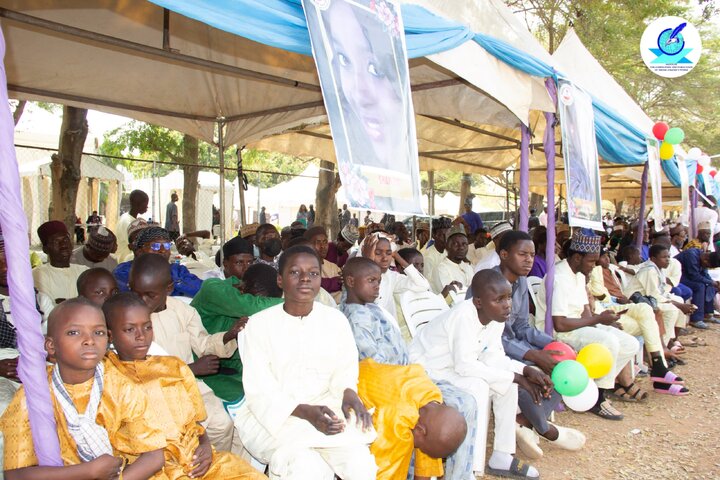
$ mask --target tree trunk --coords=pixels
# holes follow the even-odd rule
[[[339,221],[337,213],[337,205],[336,194],[340,186],[339,178],[335,171],[335,165],[331,162],[321,160],[320,165],[319,176],[316,194],[315,208],[316,212],[315,225],[322,225],[329,229],[329,233],[332,239],[336,238],[339,231]]]
[[[463,173],[460,190],[460,197],[458,215],[461,215],[466,212],[464,210],[464,206],[466,198],[470,195],[471,183],[472,178],[470,174]]]
[[[183,138],[183,146],[184,150],[183,161],[192,165],[181,165],[184,176],[184,180],[182,206],[183,211],[182,216],[182,231],[186,233],[196,231],[196,207],[197,200],[199,168],[193,165],[198,165],[199,151],[198,139],[192,136],[185,134]],[[212,210],[206,214],[212,216]]]
[[[51,171],[52,175],[52,203],[50,207],[50,219],[55,220],[61,220],[67,225],[69,232],[73,231],[77,216],[75,210],[78,190],[81,177],[81,164],[83,147],[88,133],[87,114],[87,109],[64,106],[58,153],[52,155]]]
[[[19,102],[14,111],[13,114],[14,125],[17,126],[24,111],[27,101],[25,100],[19,100]]]
[[[538,214],[542,211],[543,207],[543,204],[544,196],[539,194],[533,193],[531,191],[530,195],[529,204],[530,208],[534,208]]]
[[[618,201],[615,201],[615,216],[619,216],[622,215],[623,205],[624,207],[624,201],[622,200]]]

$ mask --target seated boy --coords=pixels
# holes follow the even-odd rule
[[[288,248],[280,257],[278,281],[284,292],[285,302],[257,313],[250,318],[244,331],[243,369],[244,402],[231,411],[245,448],[255,458],[269,465],[270,477],[315,480],[333,479],[336,474],[343,480],[374,480],[378,469],[368,447],[375,436],[371,418],[356,392],[358,381],[358,355],[350,328],[341,312],[314,301],[321,283],[321,265],[319,257],[311,247],[301,245]]]
[[[339,307],[348,318],[358,350],[360,360],[370,358],[379,363],[394,365],[409,365],[409,353],[395,321],[389,313],[380,306],[374,303],[379,294],[381,271],[380,267],[370,260],[362,257],[355,257],[348,260],[343,269],[343,280],[347,294],[345,301]],[[467,468],[472,463],[474,433],[476,429],[477,405],[471,394],[447,382],[442,381],[437,383],[445,403],[457,409],[464,415],[470,435],[466,436],[457,451],[447,460],[445,476],[447,480],[468,478],[473,472]],[[433,472],[427,473],[419,463],[415,469],[415,476],[436,476]]]
[[[148,401],[143,391],[131,382],[109,362],[103,360],[108,344],[107,330],[104,317],[99,308],[83,297],[64,301],[54,309],[49,318],[45,347],[49,355],[55,358],[56,364],[48,370],[63,467],[39,466],[34,451],[24,387],[20,388],[0,421],[0,425],[5,441],[5,478],[9,480],[22,479],[37,479],[41,480],[64,479],[124,478],[129,479],[168,478],[161,472],[164,462],[165,435],[148,409]],[[93,419],[92,424],[84,423],[84,418]],[[126,466],[125,459],[135,459]]]
[[[148,356],[148,350],[153,339],[153,332],[150,311],[141,298],[134,293],[122,293],[109,299],[103,306],[111,340],[117,353],[109,351],[108,361],[142,389],[148,396],[150,409],[161,426],[167,440],[164,471],[172,479],[198,478],[247,479],[262,479],[266,477],[252,468],[243,460],[229,452],[215,452],[201,423],[206,418],[205,409],[202,398],[193,374],[181,359],[171,356]]]
[[[441,392],[418,364],[405,366],[380,364],[369,358],[360,362],[358,394],[367,407],[374,408],[373,423],[378,433],[378,438],[370,447],[378,465],[377,480],[405,479],[415,450],[415,479],[420,477],[422,452],[435,469],[426,471],[425,475],[440,477],[442,473],[442,458],[450,456],[460,445],[466,437],[467,427],[463,416],[454,408],[443,404]],[[449,479],[446,471],[445,479]]]
[[[238,331],[243,327],[243,322],[237,321],[230,330],[211,335],[206,331],[196,310],[180,300],[169,296],[174,287],[167,260],[162,255],[142,255],[134,260],[130,276],[130,288],[142,298],[151,310],[155,342],[171,355],[178,357],[187,364],[195,376],[200,377],[217,373],[219,369],[219,357],[229,358],[237,348],[236,338]],[[210,388],[199,378],[198,383],[208,416],[205,426],[211,442],[218,450],[230,450],[235,446],[237,454],[240,450],[239,440],[233,436],[233,425],[219,398],[215,396]]]
[[[239,318],[246,317],[282,302],[282,292],[277,285],[277,270],[268,264],[255,264],[248,267],[242,278],[242,282],[234,276],[224,279],[212,278],[204,281],[200,290],[190,305],[197,310],[208,333],[213,334],[230,330]],[[242,378],[242,363],[237,349],[231,357],[220,359],[220,370],[217,374],[205,376],[203,380],[213,391],[215,395],[228,402],[236,401],[243,397]]]
[[[147,254],[151,254],[161,257],[167,263],[170,257],[172,245],[169,232],[161,227],[149,226],[139,231],[135,243],[135,260],[122,263],[117,266],[113,272],[120,291],[129,291],[130,271],[136,259]],[[202,280],[189,271],[187,267],[178,263],[171,263],[170,269],[173,287],[170,294],[176,296],[194,297],[201,287]]]
[[[639,344],[635,338],[614,326],[625,312],[608,310],[595,314],[589,304],[587,280],[600,256],[601,238],[589,230],[577,230],[565,246],[565,259],[556,264],[553,288],[552,302],[550,306],[555,335],[558,340],[567,343],[577,351],[591,343],[601,343],[611,352],[613,362],[610,372],[603,377],[595,379],[599,392],[597,404],[588,411],[607,420],[622,420],[623,414],[615,408],[605,396],[606,392],[612,391],[617,379],[618,385],[634,390],[640,390],[632,386],[632,375],[629,371],[632,361],[639,349]],[[543,281],[536,296],[535,327],[543,332],[545,328],[546,304],[546,285]],[[639,398],[646,395],[639,391],[634,396]],[[621,375],[624,371],[628,375]]]
[[[483,472],[487,429],[487,422],[484,417],[491,401],[495,423],[493,451],[488,463],[488,471],[494,475],[517,478],[539,478],[539,473],[534,467],[521,463],[515,456],[515,424],[518,405],[518,386],[528,391],[537,403],[541,397],[549,397],[552,383],[548,376],[534,368],[506,357],[502,343],[504,324],[511,314],[512,290],[508,281],[498,271],[485,269],[475,274],[471,286],[474,298],[466,300],[432,320],[418,332],[410,347],[410,360],[423,365],[433,380],[444,380],[473,394],[478,406],[478,429],[474,440],[475,452],[473,467],[476,472]]]
[[[77,288],[79,296],[83,297],[89,300],[94,304],[101,308],[105,301],[110,297],[118,293],[118,289],[116,281],[112,273],[104,268],[98,267],[89,269],[81,273],[77,280]]]
[[[382,274],[382,281],[380,287],[380,294],[375,303],[385,308],[396,319],[397,313],[394,295],[407,291],[424,292],[430,290],[430,285],[426,278],[412,265],[405,261],[398,253],[389,236],[381,231],[367,236],[361,245],[361,256],[370,259],[380,267]],[[404,275],[389,268],[394,259],[395,265],[403,269]]]

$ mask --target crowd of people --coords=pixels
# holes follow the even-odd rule
[[[599,342],[613,355],[610,373],[595,380],[600,394],[590,412],[606,420],[623,420],[618,402],[653,402],[637,378],[647,376],[655,394],[685,396],[691,391],[676,371],[686,347],[703,343],[690,332],[720,321],[714,314],[720,283],[710,270],[720,266],[713,240],[716,222],[701,218],[696,239],[679,223],[656,228],[616,217],[600,232],[547,224],[546,216],[533,215],[531,232],[518,231],[507,221],[486,229],[469,204],[465,215],[417,223],[413,233],[390,215],[375,223],[369,211],[362,223],[341,209],[342,231],[335,237],[315,222],[314,211],[301,208],[296,221],[281,230],[266,222],[246,225],[212,255],[203,253],[197,240],[203,232],[179,233],[174,196],[169,206],[166,229],[138,218],[147,210],[148,195],[133,190],[130,210],[121,216],[115,232],[100,224],[90,232],[85,243],[75,248],[65,223],[46,221],[37,230],[47,262],[33,268],[34,285],[48,357],[48,377],[64,467],[40,467],[33,446],[25,394],[17,374],[17,335],[11,313],[4,245],[0,234],[0,403],[5,475],[7,479],[100,478],[334,479],[387,480],[438,478],[468,480],[484,473],[510,478],[539,478],[539,471],[516,455],[516,447],[529,460],[543,456],[543,442],[572,453],[585,447],[583,432],[552,422],[553,413],[564,408],[550,376],[561,352],[544,348],[557,339],[577,350]],[[555,254],[546,257],[547,228],[556,228]],[[552,284],[541,281],[551,263],[555,266]],[[492,444],[486,460],[486,442],[492,425]],[[546,288],[553,288],[552,305],[546,305]],[[551,317],[553,329],[545,331],[545,319]]]

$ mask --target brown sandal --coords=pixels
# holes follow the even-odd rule
[[[633,382],[629,386],[625,387],[616,384],[616,388],[612,392],[608,392],[608,396],[613,399],[629,403],[642,402],[646,401],[649,396],[649,393],[643,390]]]

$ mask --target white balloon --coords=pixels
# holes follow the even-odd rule
[[[701,155],[703,156],[700,156],[698,160],[697,160],[699,164],[706,168],[710,166],[710,160],[709,156],[705,155]]]
[[[564,402],[567,407],[578,412],[583,412],[588,410],[596,404],[599,394],[598,388],[595,382],[591,380],[583,392],[575,396],[562,396]]]
[[[692,147],[687,153],[687,159],[699,159],[702,154],[702,153],[701,149],[697,147]]]

